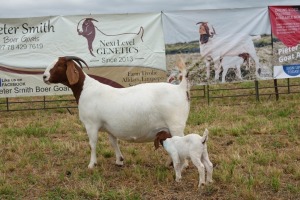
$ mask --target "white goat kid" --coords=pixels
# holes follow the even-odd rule
[[[241,80],[242,80],[241,71],[241,67],[245,62],[246,61],[243,57],[239,55],[240,56],[226,56],[222,58],[221,59],[221,65],[223,69],[222,76],[222,82],[225,83],[225,80],[227,73],[230,68],[235,69],[235,73],[238,79]],[[219,79],[219,75],[220,71],[217,71],[216,77],[217,81]]]
[[[214,62],[215,74],[215,80],[218,80],[219,73],[221,69],[220,60],[221,59],[226,56],[238,56],[245,53],[249,54],[252,59],[254,60],[256,69],[255,72],[257,77],[259,77],[259,70],[260,66],[259,61],[252,39],[257,39],[261,36],[256,36],[252,37],[249,35],[242,34],[226,35],[216,35],[214,28],[210,24],[206,22],[201,22],[200,25],[201,32],[200,33],[200,39],[199,43],[200,47],[200,52],[201,56],[205,59],[207,74],[207,80],[210,76],[210,65],[212,60]]]
[[[176,174],[176,180],[178,183],[181,179],[181,173],[185,165],[185,160],[189,157],[197,168],[199,173],[199,181],[198,188],[205,184],[212,182],[213,165],[210,160],[208,155],[207,146],[208,134],[208,130],[206,129],[202,137],[197,134],[189,134],[181,137],[177,136],[171,136],[167,131],[162,131],[158,132],[154,143],[156,150],[159,146],[160,143],[171,157],[173,162],[173,164]],[[207,172],[206,182],[205,179],[205,168]]]
[[[108,133],[111,144],[115,151],[117,165],[123,165],[123,158],[118,145],[117,138],[128,141],[135,142],[150,142],[154,140],[157,132],[160,130],[168,130],[173,135],[182,136],[188,116],[189,110],[189,90],[188,81],[185,75],[179,85],[175,85],[168,83],[152,83],[142,84],[126,88],[114,88],[108,85],[103,84],[92,78],[82,71],[80,61],[87,65],[81,58],[74,57],[60,57],[51,65],[46,69],[43,76],[44,82],[48,84],[55,83],[61,83],[71,88],[78,104],[79,114],[80,119],[84,124],[88,135],[91,148],[91,158],[88,167],[92,169],[97,162],[96,153],[96,147],[99,130],[104,130]],[[186,71],[184,63],[181,64],[184,75]]]

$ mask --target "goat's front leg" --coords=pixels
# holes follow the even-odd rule
[[[92,169],[93,168],[95,164],[97,164],[96,150],[96,146],[98,138],[98,129],[93,127],[90,127],[86,128],[89,139],[89,143],[91,148],[91,153],[90,162],[88,166],[89,169]]]
[[[206,69],[206,76],[208,81],[210,78],[210,66],[211,62],[210,64],[211,61],[207,58],[205,59]]]
[[[172,136],[184,136],[184,134],[185,124],[181,124],[177,121],[174,121],[173,124],[177,124],[177,126],[169,126],[170,128],[169,127],[171,134],[172,132]],[[183,160],[185,161],[181,161],[183,165],[182,164],[182,169],[187,168],[189,165],[189,163],[187,159]],[[170,166],[173,161],[173,165],[174,163],[174,162],[173,158],[171,155],[172,159],[173,160],[169,159],[169,161],[168,159],[167,166]]]
[[[176,182],[180,182],[181,178],[181,175],[182,165],[180,161],[179,157],[177,153],[173,153],[171,156],[173,164],[174,169],[175,171],[176,177],[175,181],[176,179]]]
[[[109,139],[111,144],[115,151],[116,159],[116,165],[121,166],[123,166],[123,161],[124,159],[122,154],[119,148],[118,142],[116,137],[110,134],[109,135]]]
[[[219,81],[219,75],[221,71],[221,67],[220,58],[219,58],[215,60],[214,61],[215,75],[215,81]]]
[[[174,167],[176,175],[176,180],[175,178],[176,182],[180,182],[182,177],[181,176],[182,164],[177,162],[176,164],[174,161],[173,165],[174,163]]]

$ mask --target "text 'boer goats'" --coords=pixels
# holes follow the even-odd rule
[[[123,157],[118,145],[117,139],[134,142],[153,142],[158,131],[163,130],[167,130],[174,136],[183,136],[184,130],[188,116],[189,110],[189,86],[187,78],[185,65],[182,60],[179,64],[183,74],[183,78],[180,84],[176,85],[168,83],[147,83],[125,88],[115,88],[101,83],[87,75],[81,68],[81,62],[88,66],[83,60],[77,57],[72,56],[70,57],[60,57],[45,70],[43,77],[44,82],[48,84],[55,83],[60,83],[70,87],[78,104],[79,116],[85,127],[88,135],[91,148],[91,158],[88,167],[92,169],[97,162],[96,153],[96,145],[98,137],[98,131],[103,130],[107,132],[112,146],[116,152],[116,165],[123,165]]]

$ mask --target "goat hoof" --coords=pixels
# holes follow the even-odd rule
[[[89,169],[93,169],[96,164],[97,163],[90,163],[88,166]]]
[[[115,166],[119,167],[123,167],[123,164],[119,164],[115,163]]]
[[[183,166],[183,169],[188,169],[189,168],[189,164],[187,160],[186,160]]]
[[[123,166],[123,161],[116,161],[115,165],[121,167]]]
[[[171,161],[172,162],[167,162],[165,163],[165,167],[170,168],[174,167],[173,166],[173,162]]]
[[[214,182],[213,180],[209,180],[208,179],[207,184],[210,184]]]
[[[180,181],[181,183],[181,178],[176,178],[175,181],[179,183]]]
[[[205,184],[206,183],[199,183],[198,188],[201,188],[199,189],[204,188]]]
[[[123,166],[123,163],[124,159],[121,155],[121,157],[117,158],[115,164],[118,166]]]
[[[95,166],[88,166],[88,169],[92,170],[94,167]]]

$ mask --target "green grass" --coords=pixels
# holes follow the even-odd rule
[[[86,133],[78,118],[78,114],[75,108],[73,116],[66,110],[57,110],[10,112],[0,113],[0,199],[129,199],[265,199],[300,199],[300,170],[299,166],[300,144],[299,136],[300,96],[296,94],[282,97],[279,101],[269,100],[258,102],[249,102],[239,105],[221,105],[214,101],[208,106],[205,98],[192,99],[191,109],[186,128],[186,133],[198,133],[202,135],[205,128],[210,129],[208,147],[210,158],[214,165],[213,183],[199,190],[197,186],[198,182],[198,172],[191,162],[190,167],[183,172],[182,181],[178,184],[174,179],[175,175],[173,169],[165,166],[167,155],[162,147],[155,151],[153,143],[140,144],[119,141],[121,150],[125,158],[123,167],[116,166],[114,152],[109,142],[107,134],[100,132],[97,149],[98,164],[92,171],[87,168],[90,156],[90,150]]]

